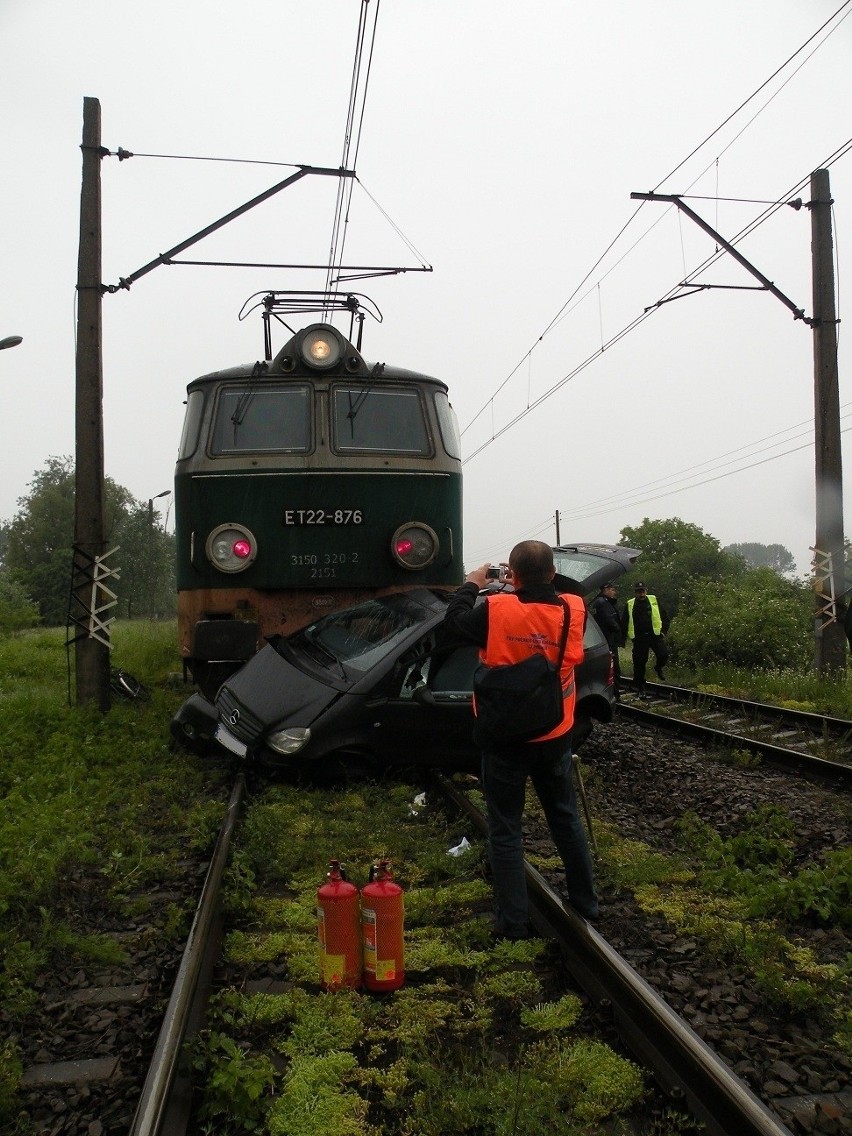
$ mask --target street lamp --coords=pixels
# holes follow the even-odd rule
[[[156,495],[148,500],[148,569],[150,582],[149,599],[149,615],[153,615],[154,603],[154,594],[155,590],[153,564],[154,528],[154,501],[167,496],[171,494],[171,490],[166,490]]]
[[[149,526],[153,529],[154,517],[154,509],[153,502],[158,499],[167,496],[171,494],[171,490],[166,490],[149,499],[148,503],[149,517]]]
[[[14,335],[3,338],[0,342],[0,350],[14,347],[18,345],[22,342],[22,336]]]

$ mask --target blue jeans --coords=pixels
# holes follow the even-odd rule
[[[524,866],[522,827],[526,782],[529,776],[544,811],[554,843],[563,863],[571,906],[584,917],[593,918],[598,914],[598,902],[594,884],[592,865],[586,834],[579,816],[573,779],[570,734],[549,741],[519,744],[510,749],[482,747],[482,784],[488,814],[488,850],[493,878],[497,933],[512,938],[525,938],[528,933],[528,905]]]

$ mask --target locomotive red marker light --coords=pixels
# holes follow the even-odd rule
[[[413,570],[420,570],[432,564],[438,554],[439,542],[436,532],[428,525],[422,522],[413,521],[399,527],[392,538],[391,550],[395,559],[402,567]]]
[[[227,573],[239,573],[253,563],[257,553],[257,544],[252,533],[242,524],[225,524],[217,527],[209,534],[206,544],[206,551],[209,560],[218,570]]]

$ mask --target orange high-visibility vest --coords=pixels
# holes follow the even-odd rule
[[[563,604],[523,603],[515,594],[505,593],[488,597],[488,636],[485,648],[480,650],[480,662],[489,667],[518,663],[536,652],[544,653],[554,664],[557,660],[564,615]],[[560,673],[563,696],[563,718],[561,723],[547,734],[533,740],[539,742],[559,737],[573,728],[576,696],[573,668],[584,659],[583,639],[586,615],[585,604],[581,597],[565,593],[560,598],[567,603],[570,615],[569,630]]]

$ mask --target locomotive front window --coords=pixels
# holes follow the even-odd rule
[[[178,452],[178,460],[185,459],[194,453],[198,444],[204,401],[203,393],[199,390],[188,393],[183,429]]]
[[[311,441],[311,405],[309,386],[289,384],[285,387],[254,387],[224,388],[219,395],[211,441],[212,454],[223,455],[250,452],[308,452]]]
[[[430,444],[421,400],[417,389],[378,389],[368,386],[338,387],[333,391],[334,444],[337,452],[389,452],[425,455],[430,454]]]
[[[461,459],[461,442],[457,419],[455,412],[450,404],[446,392],[438,391],[435,395],[435,404],[442,438],[446,452],[452,458]]]

